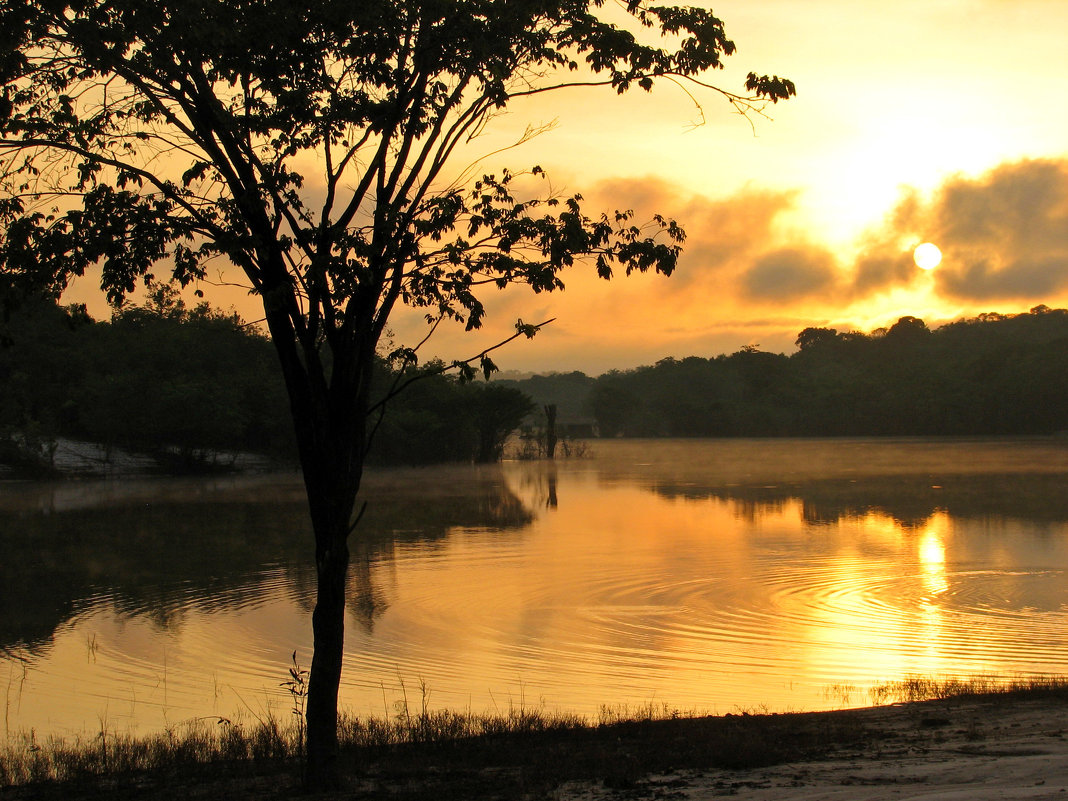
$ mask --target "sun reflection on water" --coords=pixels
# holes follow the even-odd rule
[[[800,480],[802,469],[867,443],[799,444],[779,483],[759,474],[738,444],[598,445],[598,449],[640,452],[627,469],[622,460],[505,465],[499,473],[452,472],[406,496],[398,479],[396,518],[383,517],[383,539],[367,543],[358,564],[373,603],[349,615],[342,703],[359,714],[382,714],[407,689],[425,682],[435,706],[479,711],[518,702],[595,715],[602,705],[667,703],[680,709],[725,712],[739,708],[816,709],[845,703],[827,698],[827,688],[848,685],[863,688],[913,675],[1052,674],[1068,663],[1068,517],[1056,504],[1061,487],[1052,481],[1050,511],[1037,520],[962,507],[947,488],[932,492],[929,481],[864,484],[849,473],[822,485]],[[88,594],[70,598],[76,616],[23,628],[46,632],[22,663],[0,651],[0,680],[9,680],[11,726],[57,731],[94,725],[103,709],[116,725],[149,728],[200,715],[229,715],[286,703],[278,687],[293,648],[308,662],[310,575],[298,557],[267,553],[225,579],[195,573],[193,534],[219,517],[217,540],[246,517],[223,523],[223,505],[209,508],[179,536],[165,534],[150,545],[169,566],[166,581],[94,571],[54,585],[65,593],[85,584]],[[36,555],[43,542],[60,542],[65,510],[41,518],[27,544]],[[256,518],[258,536],[277,524],[277,543],[290,542],[293,522],[274,512]],[[123,509],[137,532],[163,525],[175,515],[143,517],[139,503]],[[111,554],[85,551],[95,564],[119,565],[134,539],[127,535]],[[489,483],[489,491],[462,505],[464,475]],[[461,508],[465,523],[412,532],[434,515],[453,520]],[[74,564],[81,550],[48,557],[53,563]],[[100,525],[114,526],[121,517],[109,511]],[[978,454],[953,462],[976,464]],[[86,511],[68,513],[84,524]]]
[[[946,567],[946,534],[950,525],[948,517],[945,513],[937,513],[930,518],[919,535],[918,556],[923,573],[924,587],[929,595],[936,596],[943,594],[949,589]]]
[[[946,533],[950,522],[944,513],[933,514],[919,534],[917,551],[922,575],[924,596],[920,599],[922,641],[926,643],[925,656],[931,663],[944,664],[943,654],[947,651],[945,617],[941,596],[947,592],[949,588],[946,564]]]

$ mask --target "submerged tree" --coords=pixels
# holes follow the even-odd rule
[[[236,265],[260,299],[287,388],[313,526],[318,583],[307,717],[311,784],[335,781],[337,696],[341,671],[348,544],[367,446],[370,386],[375,350],[398,303],[423,308],[430,324],[448,318],[478,329],[485,314],[478,290],[524,283],[536,292],[562,289],[561,270],[584,258],[607,280],[615,270],[673,272],[684,234],[675,222],[659,217],[640,227],[627,211],[587,217],[578,197],[520,196],[513,173],[475,176],[448,168],[506,105],[520,98],[582,86],[648,90],[661,79],[717,93],[744,114],[795,93],[789,80],[749,73],[743,95],[716,88],[701,78],[735,50],[718,19],[705,9],[662,6],[631,0],[604,9],[602,0],[160,0],[0,0],[0,274],[4,290],[43,286],[58,294],[70,278],[97,264],[107,296],[116,302],[157,271],[184,286],[203,278],[211,260]],[[466,371],[494,368],[484,354],[457,366]],[[532,336],[538,327],[519,322],[516,333]],[[412,349],[398,355],[412,363]]]

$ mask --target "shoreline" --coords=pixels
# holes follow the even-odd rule
[[[995,799],[1068,799],[1068,699],[1063,695],[1025,695],[983,696],[911,702],[845,711],[863,724],[865,735],[853,745],[838,748],[821,758],[741,771],[712,771],[693,776],[683,799],[708,799],[728,794],[747,801],[829,801],[833,799],[856,801],[991,801]]]
[[[840,711],[634,720],[600,726],[572,727],[346,750],[341,756],[344,790],[309,797],[329,800],[379,798],[444,801],[452,799],[554,799],[558,801],[615,801],[628,798],[712,799],[727,795],[750,801],[820,801],[824,799],[941,801],[1003,799],[1068,799],[1068,690],[1058,689],[962,696]],[[145,771],[0,787],[0,799],[15,801],[26,799],[158,799],[180,801],[205,798],[264,799],[288,798],[302,793],[296,761],[244,761],[181,765]]]

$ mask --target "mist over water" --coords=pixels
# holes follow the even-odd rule
[[[369,508],[354,546],[342,705],[359,714],[391,714],[404,702],[477,711],[538,704],[593,715],[603,706],[666,704],[686,710],[725,712],[740,708],[813,709],[868,702],[866,687],[912,675],[1064,673],[1068,662],[1068,492],[1068,440],[737,440],[595,441],[593,459],[375,472],[367,481]],[[40,734],[159,729],[197,716],[289,715],[289,700],[281,686],[293,651],[308,665],[314,581],[311,540],[299,479],[293,476],[0,485],[0,672],[7,733],[32,727]]]

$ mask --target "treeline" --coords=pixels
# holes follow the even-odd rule
[[[443,373],[441,363],[430,363],[414,375],[406,374],[399,379],[382,364],[375,390],[381,395],[405,385],[372,420],[372,439],[369,462],[390,464],[426,464],[456,461],[492,462],[502,457],[506,441],[534,409],[531,399],[520,390],[493,382],[461,382],[451,375]]]
[[[60,436],[151,454],[178,469],[211,462],[220,452],[250,450],[275,455],[291,451],[285,401],[270,343],[237,318],[202,305],[189,309],[165,287],[159,287],[145,306],[122,309],[106,322],[95,322],[81,306],[61,307],[50,301],[26,302],[7,319],[0,338],[0,428],[8,462],[48,455],[49,442]]]
[[[789,357],[747,346],[736,353],[709,358],[665,359],[653,365],[591,377],[579,372],[539,375],[505,382],[531,395],[536,405],[557,404],[562,427],[589,428],[601,436],[660,437],[942,435],[1053,434],[1068,430],[1068,311],[1038,305],[1028,313],[1013,315],[987,313],[930,330],[922,320],[905,316],[890,328],[864,333],[823,328],[806,328],[797,338],[798,351]]]
[[[788,356],[748,347],[729,355],[662,360],[656,364],[593,378],[580,373],[534,376],[525,380],[461,383],[431,363],[418,374],[399,375],[381,362],[374,389],[381,399],[404,385],[372,419],[371,461],[389,464],[424,464],[449,461],[490,461],[500,458],[507,437],[523,423],[545,426],[538,416],[547,405],[555,406],[560,434],[647,437],[1050,434],[1068,431],[1068,311],[1040,306],[1018,315],[985,314],[932,329],[913,316],[869,334],[808,327],[797,336],[798,352]],[[118,310],[109,321],[96,322],[80,307],[61,307],[50,301],[25,304],[0,325],[0,461],[24,471],[46,468],[57,436],[151,454],[170,469],[197,469],[225,463],[229,454],[250,451],[293,463],[295,455],[289,412],[272,345],[256,328],[204,304],[188,309],[170,289],[157,286],[146,305]]]
[[[288,406],[273,347],[267,338],[237,317],[201,304],[189,309],[168,287],[155,287],[146,305],[121,309],[107,321],[94,321],[81,306],[62,307],[51,301],[25,302],[0,325],[0,461],[24,472],[47,471],[57,437],[68,437],[152,455],[167,469],[182,470],[224,465],[234,452],[260,453],[283,461],[295,461],[295,446]],[[411,464],[499,459],[505,438],[532,409],[530,399],[517,389],[485,383],[463,384],[440,372],[440,365],[426,365],[421,375],[385,406],[385,414],[374,418],[371,461]],[[382,397],[397,385],[397,375],[383,362],[376,377],[376,390]]]
[[[666,359],[652,366],[605,374],[593,382],[586,402],[602,436],[661,437],[903,435],[1033,435],[1068,431],[1068,311],[1037,306],[1028,313],[1013,315],[987,314],[929,329],[921,319],[906,316],[890,327],[867,334],[824,328],[807,328],[797,337],[798,352],[788,356],[747,347],[735,353],[711,358]]]

